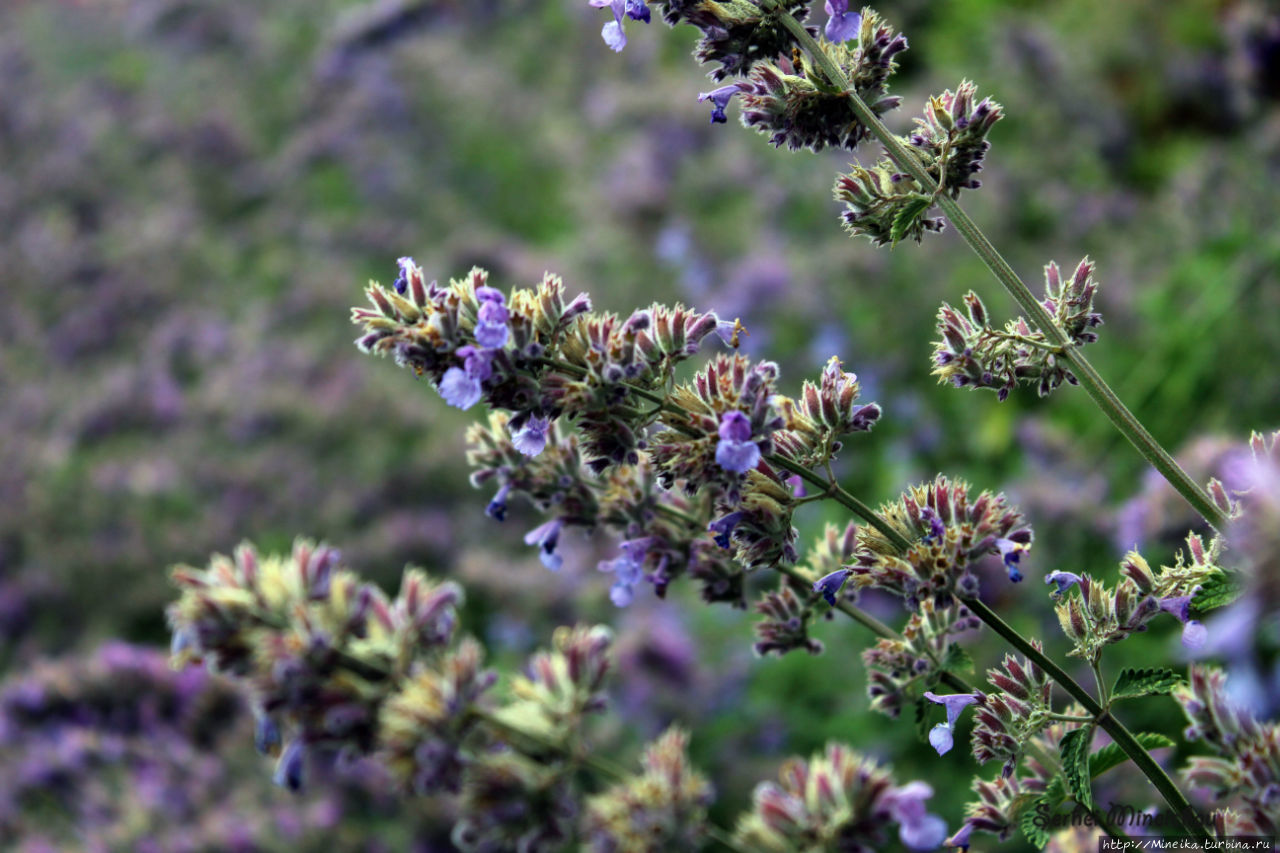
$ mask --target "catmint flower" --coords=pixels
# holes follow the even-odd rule
[[[970,822],[966,821],[959,830],[944,842],[944,846],[959,848],[964,851],[968,851],[970,844],[970,837],[974,828]]]
[[[394,287],[396,292],[403,295],[406,292],[411,271],[416,265],[412,257],[402,257],[397,260],[399,274],[394,283]]]
[[[589,0],[589,5],[598,8],[610,8],[613,13],[615,20],[606,24],[602,30],[602,37],[606,44],[617,53],[625,47],[627,41],[623,25],[624,16],[646,23],[652,19],[645,0]]]
[[[275,784],[295,793],[299,793],[303,787],[305,764],[305,748],[300,738],[295,738],[286,746],[279,759],[273,777]]]
[[[725,111],[731,99],[741,91],[737,83],[733,83],[718,88],[710,92],[700,93],[698,97],[699,104],[708,100],[712,101],[711,123],[727,123],[727,116]],[[732,333],[735,324],[720,323],[716,330],[727,345],[738,338],[736,334],[727,339],[723,327],[728,324],[730,333]]]
[[[886,804],[891,817],[899,823],[899,836],[903,844],[911,850],[934,850],[941,845],[947,834],[946,822],[940,817],[926,811],[925,801],[933,796],[933,789],[925,782],[913,781],[886,794]]]
[[[714,541],[722,548],[729,548],[732,531],[745,514],[740,511],[728,514],[708,524],[708,530],[715,534]]]
[[[512,433],[512,445],[523,455],[531,457],[539,456],[546,447],[551,420],[538,415],[532,415]]]
[[[1081,577],[1073,573],[1060,571],[1054,571],[1045,576],[1044,580],[1046,584],[1056,584],[1057,588],[1053,595],[1056,596],[1061,596],[1070,588],[1081,582]]]
[[[1184,647],[1190,650],[1197,650],[1204,646],[1207,640],[1207,630],[1202,623],[1197,620],[1190,619],[1190,608],[1191,596],[1176,596],[1162,599],[1160,603],[1160,608],[1179,620],[1184,625],[1181,641]]]
[[[718,432],[720,438],[716,452],[716,462],[727,471],[741,474],[758,466],[761,456],[760,449],[751,438],[752,432],[750,420],[740,411],[728,411],[722,417]]]
[[[1016,583],[1022,580],[1023,576],[1016,566],[1024,552],[1028,549],[1028,545],[1008,539],[1001,538],[996,540],[994,544],[1001,556],[1008,572],[1009,580]]]
[[[512,488],[509,483],[503,483],[493,498],[487,506],[485,512],[488,517],[500,522],[505,521],[507,509],[507,500]]]
[[[562,519],[557,518],[547,522],[528,532],[524,538],[525,544],[538,547],[541,561],[550,571],[558,571],[563,565],[562,557],[555,552],[564,523]]]
[[[448,404],[464,410],[468,409],[482,398],[482,383],[492,375],[491,361],[492,355],[488,351],[468,346],[457,349],[457,354],[464,359],[464,367],[453,366],[446,370],[439,384],[439,392]]]
[[[813,591],[821,594],[831,607],[836,605],[836,596],[840,591],[846,580],[853,573],[847,569],[840,569],[825,576],[816,582],[813,587]]]
[[[598,565],[600,571],[614,573],[616,579],[610,590],[610,598],[617,607],[627,607],[634,598],[633,587],[643,579],[643,565],[654,542],[653,537],[643,537],[619,543],[622,555],[613,560],[603,561]]]
[[[503,347],[508,340],[509,332],[507,325],[510,315],[505,303],[504,295],[497,289],[485,285],[477,289],[477,297],[481,303],[478,313],[478,321],[475,331],[476,342],[482,347],[490,349]]]
[[[926,690],[924,697],[932,702],[944,705],[947,717],[946,723],[939,723],[930,731],[929,738],[930,743],[940,756],[951,750],[954,743],[953,736],[955,724],[963,708],[979,701],[978,694],[962,694],[938,695]]]
[[[271,753],[280,746],[282,739],[281,731],[274,719],[266,713],[255,709],[255,728],[254,743],[258,754],[266,755]]]
[[[841,43],[857,37],[861,27],[862,19],[860,13],[848,10],[848,0],[826,0],[825,9],[830,18],[824,30],[827,40],[836,43]]]

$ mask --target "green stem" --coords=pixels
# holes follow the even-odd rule
[[[975,598],[961,599],[983,622],[1047,673],[1089,712],[1097,723],[1146,776],[1158,790],[1189,834],[1200,839],[1209,838],[1192,806],[1165,771],[1124,725],[1099,704],[1082,686],[980,600]]]
[[[802,23],[781,10],[777,18],[791,33],[832,84],[844,90],[854,114],[884,146],[887,154],[897,166],[912,177],[926,193],[931,195],[958,232],[1044,335],[1063,349],[1061,356],[1071,367],[1073,375],[1119,432],[1124,435],[1153,467],[1211,524],[1221,530],[1228,520],[1205,491],[1188,475],[1124,405],[1081,352],[1056,324],[1053,318],[975,223],[949,194],[942,192],[914,154],[907,149],[857,94],[846,75],[807,31]],[[764,7],[778,9],[774,0],[762,0]]]

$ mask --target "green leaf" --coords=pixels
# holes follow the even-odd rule
[[[1060,748],[1064,774],[1071,796],[1079,803],[1087,808],[1092,808],[1091,779],[1089,768],[1090,762],[1089,750],[1092,739],[1093,726],[1068,731],[1060,742]]]
[[[954,673],[973,672],[974,668],[974,661],[967,651],[957,643],[953,642],[949,645],[941,662],[941,668]]]
[[[1036,825],[1043,820],[1039,819],[1044,810],[1039,807],[1044,800],[1040,797],[1031,807],[1023,810],[1018,820],[1019,828],[1028,841],[1037,849],[1043,850],[1050,842],[1051,836],[1044,827]],[[1050,811],[1055,807],[1047,804]]]
[[[905,197],[894,217],[890,232],[891,243],[895,245],[910,234],[918,219],[934,205],[931,197],[919,194],[912,194]]]
[[[1118,745],[1113,742],[1102,747],[1091,757],[1089,766],[1091,775],[1095,778],[1101,774],[1125,762],[1129,758]],[[1174,742],[1164,735],[1157,733],[1141,732],[1134,735],[1139,744],[1146,750],[1173,746]]]
[[[1202,614],[1222,607],[1233,602],[1242,594],[1243,589],[1236,575],[1220,571],[1212,573],[1202,584],[1199,591],[1193,598],[1191,604],[1192,608]]]
[[[1050,781],[1043,793],[1037,796],[1022,795],[1015,800],[1013,814],[1022,833],[1036,848],[1042,849],[1049,843],[1050,835],[1045,826],[1037,825],[1045,822],[1040,819],[1042,815],[1054,813],[1066,798],[1066,789],[1061,775],[1055,775]]]
[[[1112,699],[1134,698],[1142,696],[1167,694],[1183,682],[1182,676],[1171,670],[1162,668],[1128,669],[1121,670],[1113,688]]]

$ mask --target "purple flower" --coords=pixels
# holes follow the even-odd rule
[[[830,17],[824,31],[827,40],[833,43],[841,43],[857,37],[861,26],[861,15],[857,12],[848,11],[848,0],[826,0],[825,10]]]
[[[619,543],[622,555],[613,560],[603,561],[597,565],[601,572],[611,572],[615,574],[615,581],[610,590],[610,598],[617,607],[624,607],[630,604],[633,599],[633,587],[643,579],[643,565],[654,542],[653,537],[643,537]]]
[[[930,731],[929,738],[930,743],[940,756],[951,750],[954,743],[953,739],[954,727],[963,708],[979,702],[978,693],[939,695],[926,690],[924,697],[934,703],[944,705],[947,717],[946,723],[939,723]]]
[[[1207,640],[1207,630],[1201,622],[1190,618],[1190,610],[1191,596],[1183,596],[1175,597],[1171,596],[1161,600],[1160,608],[1176,618],[1184,624],[1181,641],[1184,647],[1190,650],[1197,650],[1203,647]]]
[[[1024,578],[1016,566],[1022,555],[1027,549],[1027,545],[1008,539],[995,539],[995,546],[1001,555],[1011,582],[1019,582]]]
[[[497,521],[501,522],[505,521],[507,509],[507,498],[511,490],[511,485],[508,483],[503,483],[493,498],[487,506],[485,512],[487,516]]]
[[[740,89],[737,82],[720,87],[710,92],[699,94],[698,99],[700,103],[708,100],[712,101],[711,123],[727,123],[727,117],[725,110],[732,97],[740,93]],[[722,341],[725,335],[721,333]]]
[[[598,8],[610,8],[614,16],[614,21],[607,23],[602,30],[602,37],[608,46],[616,52],[620,52],[625,46],[627,41],[623,25],[623,15],[648,24],[651,19],[651,14],[645,0],[589,0],[589,5]]]
[[[966,821],[959,830],[944,842],[945,846],[950,847],[958,847],[967,852],[970,845],[970,836],[973,830],[973,826],[970,822]]]
[[[708,524],[708,530],[715,534],[714,539],[719,547],[728,549],[733,529],[745,514],[739,511],[728,514]]]
[[[933,508],[928,506],[921,507],[921,517],[928,522],[930,528],[930,532],[925,538],[925,542],[940,542],[945,539],[946,533],[946,527],[941,518]]]
[[[281,744],[282,740],[280,729],[274,720],[268,715],[260,711],[255,711],[255,730],[254,741],[255,747],[259,754],[265,755],[271,752]]]
[[[747,416],[738,411],[731,411],[723,414],[718,432],[720,438],[716,451],[716,461],[725,470],[740,474],[755,468],[759,463],[761,456],[759,448],[751,438],[751,425]]]
[[[394,283],[394,287],[397,293],[402,294],[406,292],[408,280],[410,276],[410,270],[416,265],[412,257],[400,257],[397,261],[399,272],[398,276]]]
[[[482,383],[492,375],[491,361],[492,355],[488,351],[468,346],[457,349],[457,354],[465,359],[463,367],[450,367],[442,377],[438,386],[439,392],[447,404],[466,410],[482,398]]]
[[[1081,577],[1073,573],[1060,571],[1053,571],[1044,577],[1046,585],[1052,583],[1057,585],[1057,589],[1054,595],[1059,596],[1063,595],[1067,590],[1081,582]]]
[[[934,791],[926,782],[912,781],[906,785],[888,792],[885,803],[893,820],[898,821],[900,838],[905,846],[913,850],[934,850],[941,845],[947,834],[945,821],[938,816],[927,812],[925,801],[932,797]]]
[[[528,532],[524,538],[525,545],[538,546],[540,552],[539,556],[544,566],[553,571],[558,571],[562,566],[563,560],[555,551],[564,522],[558,518],[547,522]]]
[[[305,764],[305,750],[301,738],[294,738],[285,748],[278,760],[273,777],[275,784],[297,794],[303,787]]]
[[[502,347],[506,344],[509,333],[507,325],[510,313],[504,303],[504,295],[499,291],[491,287],[483,286],[477,289],[477,296],[481,303],[478,313],[478,321],[475,331],[476,342],[482,347],[490,349]]]
[[[544,450],[547,443],[551,420],[537,415],[532,415],[520,426],[512,436],[512,442],[515,448],[525,456],[534,457],[540,454]]]
[[[836,604],[836,597],[851,572],[847,569],[840,569],[825,576],[816,582],[813,587],[813,591],[821,594],[831,607]]]

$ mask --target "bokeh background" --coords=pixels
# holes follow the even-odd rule
[[[265,0],[251,4],[188,0],[13,0],[0,4],[0,682],[0,848],[26,850],[447,849],[447,804],[397,801],[370,767],[298,798],[270,786],[270,766],[253,754],[242,699],[203,673],[171,674],[164,662],[167,568],[249,540],[278,551],[301,533],[341,546],[351,566],[393,589],[406,562],[458,579],[469,589],[466,623],[500,661],[516,662],[566,621],[607,620],[620,634],[615,718],[599,730],[600,747],[626,761],[671,720],[693,729],[693,755],[718,786],[717,819],[728,824],[783,758],[840,738],[936,786],[933,808],[957,826],[975,765],[962,748],[939,760],[910,723],[871,715],[857,653],[870,637],[854,624],[824,625],[825,656],[754,659],[749,613],[704,607],[690,588],[617,611],[595,566],[613,543],[572,540],[562,573],[550,577],[519,539],[538,519],[522,507],[501,527],[482,514],[489,496],[468,486],[461,414],[393,365],[359,356],[346,315],[370,277],[389,283],[401,254],[443,280],[482,264],[499,287],[534,284],[549,269],[612,311],[677,300],[744,319],[749,353],[778,360],[790,388],[836,353],[887,413],[874,432],[849,444],[839,472],[853,492],[874,503],[939,470],[1009,492],[1031,518],[1038,535],[1024,586],[988,584],[996,606],[1040,636],[1053,619],[1039,578],[1054,569],[1109,575],[1131,545],[1167,563],[1191,520],[1075,388],[1044,402],[1025,392],[1004,402],[935,385],[928,369],[938,303],[976,288],[999,317],[1013,308],[954,233],[881,251],[843,234],[829,188],[849,155],[780,152],[735,123],[713,127],[695,96],[713,86],[689,58],[695,31],[628,22],[629,47],[616,56],[598,36],[606,14],[579,0]],[[878,9],[911,40],[894,87],[906,100],[889,124],[904,129],[929,94],[969,79],[1005,105],[981,191],[965,195],[968,209],[1034,288],[1046,261],[1098,260],[1105,327],[1090,357],[1155,435],[1205,478],[1251,430],[1280,427],[1280,16],[1265,3],[1223,0],[888,0]],[[1224,650],[1243,700],[1270,714],[1280,702],[1276,625],[1263,617],[1247,641]],[[1178,731],[1171,702],[1151,699],[1132,710],[1133,728]],[[1177,656],[1177,627],[1170,621],[1119,654]],[[799,518],[804,542],[840,516],[813,507]],[[1118,777],[1108,796],[1144,804],[1149,792]],[[979,635],[971,649],[981,667],[998,659],[998,644]]]

